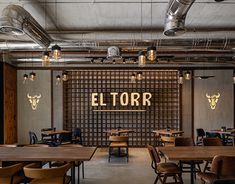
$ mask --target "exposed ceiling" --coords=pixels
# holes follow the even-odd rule
[[[221,64],[232,66],[235,64],[235,7],[235,0],[225,0],[222,2],[216,2],[213,0],[196,0],[188,12],[186,18],[185,26],[187,30],[185,34],[173,37],[168,37],[163,34],[166,11],[169,5],[169,0],[130,0],[126,1],[114,0],[72,0],[68,1],[58,0],[50,0],[46,1],[34,0],[0,0],[0,13],[8,4],[14,4],[19,5],[29,12],[32,16],[46,31],[54,41],[49,48],[55,43],[61,46],[63,51],[63,58],[60,63],[73,66],[80,63],[89,63],[92,57],[98,64],[102,58],[106,58],[108,46],[117,46],[121,48],[122,52],[122,56],[132,63],[133,59],[137,57],[139,50],[146,50],[148,46],[153,45],[157,47],[157,54],[160,62],[187,63],[197,64],[204,63]],[[3,60],[8,60],[8,57],[14,64],[23,65],[30,62],[40,63],[42,48],[26,35],[20,36],[13,36],[0,33],[0,47]]]

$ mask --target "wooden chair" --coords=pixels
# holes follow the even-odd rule
[[[165,136],[161,135],[160,139],[161,137],[161,144],[164,146],[174,146],[175,138],[177,137],[171,136]]]
[[[194,168],[195,168],[194,172],[201,172],[201,169],[200,164],[203,164],[203,161],[199,160],[194,160],[192,161],[179,161],[180,169],[181,167],[182,172],[191,172],[190,169],[191,168],[191,164],[193,164]],[[192,138],[190,137],[176,137],[175,140],[175,145],[176,147],[181,146],[194,146],[194,142]],[[189,165],[190,167],[186,166],[183,165]],[[195,167],[196,165],[197,167],[196,169]]]
[[[200,173],[198,173],[198,174],[201,179],[203,183],[212,184],[215,180],[220,179],[235,179],[235,156],[226,156],[218,155],[214,157],[212,161],[211,172],[209,173],[204,173],[206,172]]]
[[[223,146],[223,143],[221,139],[217,137],[207,137],[203,139],[203,146]],[[206,172],[206,170],[210,170],[209,163],[210,165],[211,161],[207,161],[204,168],[203,172]]]
[[[24,166],[24,163],[18,163],[10,166],[5,167],[1,167],[0,170],[0,184],[18,184],[24,181],[25,178],[22,171],[22,173],[20,173],[22,170]]]
[[[62,166],[54,168],[41,168],[39,163],[33,163],[24,167],[24,172],[26,177],[33,179],[30,183],[31,184],[69,184],[71,180],[71,178],[65,174],[71,168],[71,164],[69,163],[65,164]]]
[[[173,177],[174,181],[175,184],[183,184],[182,175],[180,168],[174,163],[168,163],[170,162],[164,163],[159,163],[161,162],[160,157],[158,153],[154,147],[149,145],[147,145],[148,150],[152,161],[151,164],[151,166],[154,170],[157,175],[156,180],[155,178],[154,184],[158,184],[157,183],[159,179],[162,184],[167,184],[167,178],[169,177]]]
[[[82,168],[82,174],[83,180],[85,178],[84,175],[85,175],[84,166],[84,161],[79,162],[81,161],[76,161],[74,164],[76,165],[74,166],[78,168],[78,181],[79,179],[80,174],[79,173],[80,170],[79,169],[81,164]],[[77,148],[82,147],[84,147],[82,145],[78,144],[65,144],[63,145],[58,146],[61,147],[79,147]]]
[[[128,136],[115,136],[111,135],[110,137],[109,135],[109,142],[110,140],[109,149],[109,157],[108,161],[110,162],[110,160],[112,153],[113,149],[118,148],[118,155],[116,156],[121,156],[121,148],[125,148],[126,150],[125,157],[126,155],[127,161],[128,162],[129,155],[128,150]]]

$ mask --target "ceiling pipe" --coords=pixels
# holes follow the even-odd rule
[[[169,36],[176,36],[184,33],[185,31],[185,19],[188,11],[194,2],[196,0],[171,0],[169,3],[169,7],[167,10],[166,14],[164,31],[164,35]]]
[[[41,47],[46,48],[50,45],[52,40],[50,36],[48,34],[36,20],[32,17],[30,13],[26,11],[23,7],[16,5],[9,5],[3,9],[2,14],[0,20],[0,32],[13,35],[23,35],[25,34],[29,36],[33,41],[41,46]]]

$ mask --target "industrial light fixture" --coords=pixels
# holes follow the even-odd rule
[[[60,85],[61,83],[61,77],[62,76],[58,75],[56,77],[56,85]]]
[[[32,82],[33,81],[36,79],[36,73],[32,71],[31,73],[30,71],[29,78]]]
[[[184,79],[182,71],[180,71],[179,74],[178,82],[179,84],[183,84],[183,79]]]
[[[137,74],[136,79],[140,81],[141,79],[142,81],[143,77],[142,72],[137,72]]]
[[[62,84],[60,83],[63,81],[65,82],[68,81],[69,77],[68,79],[68,74],[65,70],[65,72],[62,72],[62,77],[59,75],[56,76],[56,85]]]
[[[233,82],[235,85],[235,71],[233,71]]]
[[[148,47],[147,50],[147,59],[152,62],[155,62],[156,60],[156,47],[154,46],[150,46],[152,47]]]
[[[136,83],[136,76],[134,72],[131,76],[131,83]]]
[[[62,54],[61,50],[61,47],[56,44],[57,45],[52,46],[52,56],[55,60],[59,60],[61,57],[61,52]]]
[[[185,80],[191,80],[191,73],[188,71],[186,71],[184,75]]]
[[[139,51],[138,60],[138,64],[140,67],[144,67],[146,64],[146,57],[144,53],[144,51]]]
[[[23,77],[23,84],[25,84],[28,79],[28,74],[24,74]]]
[[[64,81],[68,81],[68,76],[67,72],[63,72],[62,75],[62,80]]]
[[[48,55],[50,55],[49,51],[44,51],[42,57],[42,65],[45,66],[49,65],[50,63],[50,56]]]

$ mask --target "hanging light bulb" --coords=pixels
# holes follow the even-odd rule
[[[131,75],[131,83],[136,83],[136,77],[134,73]]]
[[[56,85],[60,85],[61,83],[61,77],[62,76],[58,75],[56,77]]]
[[[156,47],[152,46],[150,47],[148,47],[147,50],[147,59],[152,62],[155,62],[156,60]]]
[[[49,53],[50,55],[49,51],[44,51],[42,57],[42,65],[45,66],[49,65],[50,63],[50,58]]]
[[[136,76],[137,80],[141,81],[139,80],[142,80],[142,76],[143,78],[142,73],[143,72],[137,72],[137,78]]]
[[[36,73],[32,72],[28,75],[30,76],[30,80],[33,81],[34,81],[36,77]]]
[[[62,79],[63,81],[67,81],[68,80],[68,76],[67,72],[63,72],[62,75]]]
[[[146,63],[146,59],[145,55],[143,51],[140,51],[139,53],[138,60],[138,64],[140,67],[144,67]]]
[[[183,84],[183,74],[181,72],[178,79],[178,83],[180,84]]]
[[[23,84],[25,84],[28,78],[28,76],[29,75],[25,74],[23,76]]]
[[[185,72],[185,80],[191,80],[191,75],[189,71]]]
[[[233,74],[233,81],[235,85],[235,71]]]
[[[61,47],[56,44],[57,45],[52,46],[52,55],[55,60],[57,60],[61,58]]]

